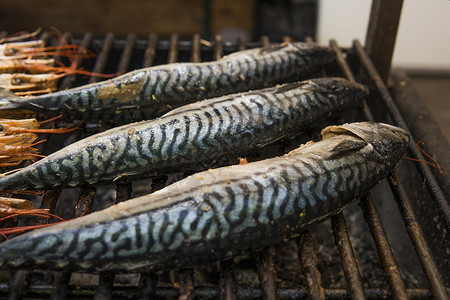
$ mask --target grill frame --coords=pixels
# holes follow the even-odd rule
[[[379,258],[387,279],[388,288],[364,289],[358,265],[350,239],[344,215],[340,213],[332,218],[332,227],[349,290],[324,288],[317,262],[317,256],[313,240],[309,231],[302,232],[296,241],[299,251],[299,261],[306,279],[306,286],[295,289],[277,288],[277,283],[274,264],[275,252],[273,246],[263,250],[256,255],[258,273],[261,285],[261,289],[251,289],[237,286],[232,259],[220,263],[220,283],[216,288],[194,286],[192,269],[170,271],[170,275],[175,287],[169,288],[157,285],[158,280],[155,273],[142,274],[137,286],[126,287],[114,285],[114,274],[100,274],[98,286],[76,286],[69,284],[71,272],[58,272],[55,277],[54,285],[31,285],[32,271],[15,271],[10,285],[0,282],[0,295],[15,299],[23,297],[48,298],[56,299],[86,297],[102,298],[154,298],[177,297],[183,299],[199,298],[204,299],[274,299],[309,298],[318,299],[351,298],[355,299],[391,297],[399,299],[411,298],[416,299],[433,297],[445,300],[449,291],[445,286],[423,233],[397,170],[394,170],[387,179],[407,231],[412,241],[429,283],[430,288],[414,289],[406,288],[384,229],[381,219],[370,194],[361,199],[362,210],[379,254]],[[106,35],[104,40],[95,40],[89,31],[77,44],[87,47],[101,45],[101,49],[92,71],[96,73],[104,72],[113,49],[118,48],[123,49],[116,72],[128,72],[134,49],[139,48],[144,54],[143,67],[153,66],[159,52],[167,52],[167,63],[177,62],[180,50],[192,49],[190,61],[198,62],[202,59],[202,51],[208,51],[214,59],[219,59],[224,53],[270,44],[269,38],[263,36],[259,42],[246,43],[240,38],[236,44],[225,44],[220,36],[216,36],[211,46],[203,45],[199,35],[194,35],[192,41],[180,41],[177,34],[173,34],[169,41],[159,41],[156,34],[150,34],[147,41],[139,39],[131,32],[124,41],[116,41],[112,33]],[[341,49],[333,39],[330,44],[337,54],[336,62],[344,76],[351,80],[356,80],[352,70],[361,70],[357,80],[368,80],[389,113],[388,117],[393,124],[408,129],[386,86],[360,42],[356,40],[350,49]],[[440,213],[445,226],[449,227],[449,219],[448,203],[435,178],[426,164],[419,161],[416,165],[419,173],[426,182],[426,186]],[[74,208],[76,218],[91,211],[96,191],[93,187],[86,187],[81,189],[79,198]],[[41,208],[55,209],[61,191],[47,191],[42,199]],[[118,183],[116,189],[116,203],[129,199],[132,191],[131,184]],[[62,89],[76,85],[77,75],[72,75],[65,78],[60,85]],[[412,140],[409,151],[413,158],[423,161],[423,157]],[[368,104],[364,103],[361,109],[364,119],[373,120],[374,118]],[[346,58],[359,60],[354,69],[349,66]],[[156,190],[164,184],[164,180],[153,182]],[[87,82],[91,83],[101,80],[93,75]],[[48,33],[43,33],[41,38],[48,41]],[[69,40],[70,34],[66,33],[64,37]]]

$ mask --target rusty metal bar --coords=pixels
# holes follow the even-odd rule
[[[390,246],[377,211],[370,194],[368,194],[361,198],[361,206],[363,210],[365,220],[369,226],[370,231],[375,243],[379,259],[382,265],[389,284],[392,295],[394,299],[407,299],[407,295],[406,288],[399,270],[394,258],[392,250]]]
[[[140,276],[136,297],[138,299],[154,299],[155,297],[157,281],[158,281],[157,275],[154,273],[142,273]]]
[[[276,299],[277,288],[276,281],[276,274],[274,262],[275,256],[275,250],[273,246],[269,246],[258,253],[257,265],[258,271],[258,275],[261,286],[263,293],[263,299],[267,300],[272,299]]]
[[[29,287],[31,276],[31,271],[25,270],[19,270],[14,273],[8,295],[8,299],[10,300],[21,299],[26,293]]]
[[[367,30],[365,43],[367,51],[378,71],[383,82],[386,83],[389,75],[392,57],[395,45],[398,26],[400,18],[403,0],[373,0],[372,5],[368,28]]]
[[[123,73],[127,72],[130,64],[131,59],[133,52],[134,45],[136,41],[137,37],[135,33],[131,33],[127,35],[127,37],[125,47],[123,51],[121,56],[119,65],[117,69],[118,74],[119,73]]]
[[[228,260],[220,261],[220,269],[219,290],[220,300],[233,300],[237,299],[236,290],[237,290],[237,286],[235,282],[234,267],[234,262],[233,258]]]
[[[245,50],[247,48],[245,39],[243,38],[245,37],[239,36],[238,39],[237,43],[238,45],[238,50],[241,51]]]
[[[347,283],[349,287],[350,294],[352,299],[365,299],[364,290],[362,281],[355,255],[354,254],[350,239],[348,233],[344,217],[342,213],[340,213],[332,218],[332,226],[336,244],[338,248],[343,266],[343,268]]]
[[[201,48],[200,42],[200,38],[201,40],[200,34],[196,34],[193,36],[192,45],[192,50],[191,57],[191,61],[196,63],[201,62],[201,55],[200,46]]]
[[[96,300],[111,299],[113,294],[112,291],[114,279],[114,275],[112,274],[101,274],[99,277],[99,283],[96,290],[94,298]]]
[[[92,72],[95,73],[99,74],[103,72],[105,68],[107,62],[111,51],[112,45],[114,38],[114,34],[112,33],[108,33],[105,38],[101,51],[97,58]],[[94,83],[98,81],[99,77],[95,76],[91,76],[88,82],[90,83]]]
[[[352,82],[356,82],[355,78],[353,74],[342,53],[342,52],[337,43],[336,40],[332,39],[330,41],[330,46],[336,54],[336,60],[340,68],[344,75],[348,80]],[[374,118],[365,100],[363,100],[362,103],[362,111],[365,116],[367,120],[374,121]]]
[[[94,198],[96,193],[96,189],[92,187],[84,187],[80,189],[80,193],[79,198],[74,208],[74,216],[79,217],[90,213]]]
[[[153,65],[153,61],[156,56],[156,49],[158,41],[158,35],[154,33],[150,33],[149,36],[146,50],[145,50],[143,67],[145,68]]]
[[[448,202],[430,170],[427,164],[423,162],[425,158],[415,146],[415,142],[413,138],[411,138],[409,144],[409,151],[415,159],[420,160],[420,162],[416,162],[417,169],[421,175],[428,190],[433,197],[432,197],[448,229],[450,229],[450,206]],[[368,55],[364,50],[358,40],[354,40],[354,48],[361,61],[380,93],[381,97],[389,112],[395,125],[409,131],[405,122],[388,91],[385,85],[381,79],[375,67],[371,61]]]
[[[435,299],[447,299],[447,294],[446,289],[427,243],[405,191],[400,181],[396,171],[394,170],[388,178],[388,182],[394,193],[394,197],[396,201],[407,231],[413,244],[431,287],[431,291]]]
[[[216,35],[215,38],[215,43],[214,60],[219,60],[223,55],[223,40],[221,35]]]
[[[71,272],[65,271],[61,272],[58,272],[55,276],[54,288],[51,294],[50,299],[55,300],[64,299],[66,298],[69,287],[70,278],[71,276]]]
[[[77,53],[80,55],[84,54],[84,53],[89,47],[93,39],[93,35],[91,32],[87,32],[84,36],[81,44],[81,48],[78,49]],[[62,82],[60,88],[61,89],[67,89],[71,87],[75,81],[76,79],[76,74],[72,74],[70,75],[65,77]],[[77,58],[76,63],[75,61],[75,66],[79,67],[82,63],[83,58]]]
[[[172,34],[170,38],[170,48],[168,56],[168,63],[174,63],[177,61],[178,57],[178,46],[179,38],[178,34]]]
[[[266,47],[270,45],[270,40],[268,36],[261,36],[260,40],[261,40],[262,47]]]
[[[193,268],[187,268],[189,269],[175,270],[170,271],[170,273],[173,285],[178,291],[178,300],[189,300],[194,299],[194,295],[193,272]]]
[[[297,242],[301,266],[307,282],[307,288],[308,294],[311,299],[325,299],[325,294],[324,289],[321,282],[321,276],[319,271],[317,267],[318,259],[315,252],[312,237],[310,232],[307,231],[302,233],[299,239]]]

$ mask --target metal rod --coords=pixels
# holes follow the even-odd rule
[[[432,197],[448,229],[450,229],[450,206],[429,168],[427,164],[423,162],[424,158],[418,149],[416,148],[414,139],[411,137],[409,145],[409,150],[413,157],[422,162],[416,162],[417,169],[421,175],[428,190],[433,197]],[[358,40],[354,40],[354,48],[362,63],[368,72],[380,93],[381,97],[389,111],[395,125],[409,131],[405,122],[389,93],[368,55],[364,50]]]
[[[201,55],[200,46],[201,48],[200,41],[200,34],[195,34],[193,37],[192,43],[192,47],[191,60],[193,62],[197,62],[195,63],[201,62]]]
[[[114,275],[112,274],[101,274],[99,277],[99,283],[96,290],[94,298],[96,300],[111,299],[113,295],[112,288],[113,290]]]
[[[236,290],[237,290],[237,286],[235,282],[234,269],[234,259],[226,260],[220,262],[220,271],[219,288],[220,300],[233,300],[237,299]]]
[[[337,43],[336,40],[332,39],[330,41],[330,46],[336,54],[336,60],[341,70],[347,79],[351,82],[356,82],[354,75],[346,61],[342,53],[342,52]],[[374,118],[367,104],[366,100],[364,100],[363,99],[361,109],[362,107],[362,112],[367,120],[372,121],[374,121]]]
[[[261,40],[260,38],[262,46],[262,47],[266,47],[270,45],[270,40],[268,36],[261,36]]]
[[[105,68],[107,62],[111,51],[112,45],[114,38],[114,34],[112,33],[108,33],[105,38],[101,51],[97,58],[92,72],[95,73],[99,74],[103,72]],[[98,81],[99,77],[95,76],[91,76],[88,82],[90,83],[94,83]]]
[[[193,268],[187,268],[189,269],[177,270],[173,270],[170,272],[171,274],[173,285],[175,287],[178,289],[178,299],[181,300],[189,300],[194,298],[193,272]]]
[[[168,63],[174,63],[177,61],[178,57],[178,46],[179,38],[178,34],[172,34],[170,38],[170,50],[168,56]]]
[[[263,293],[263,299],[267,300],[272,299],[276,299],[276,293],[277,289],[276,282],[276,275],[274,262],[275,256],[275,250],[273,246],[269,246],[258,253],[257,265],[259,278],[261,286]]]
[[[80,55],[84,54],[84,53],[89,47],[93,39],[93,35],[91,32],[87,32],[84,36],[80,47],[77,52]],[[72,86],[76,79],[76,74],[72,74],[70,75],[65,77],[62,81],[60,88],[62,90],[70,88]],[[71,62],[72,64],[75,63],[75,67],[80,67],[82,64],[82,58],[77,58],[75,62]]]
[[[150,33],[149,36],[146,51],[145,49],[143,68],[150,67],[153,65],[154,58],[156,57],[156,49],[158,41],[158,35],[154,33]]]
[[[405,191],[400,181],[396,171],[394,170],[388,178],[388,182],[394,192],[394,196],[403,220],[406,226],[406,229],[410,238],[413,243],[414,247],[431,287],[431,291],[435,299],[447,299],[446,289],[441,277],[421,228],[418,222]]]
[[[158,281],[157,275],[154,273],[144,273],[140,275],[136,297],[138,299],[154,299],[155,297],[157,281]]]
[[[30,283],[31,275],[31,271],[25,270],[21,270],[14,272],[14,273],[8,295],[8,300],[22,299],[22,298],[26,293],[28,289]]]
[[[343,268],[347,283],[349,287],[350,294],[352,299],[365,299],[364,291],[360,273],[359,271],[358,264],[356,260],[348,233],[344,217],[342,213],[340,213],[332,218],[332,226],[336,244],[338,248],[343,266]]]
[[[320,273],[317,267],[318,259],[315,253],[312,237],[310,232],[307,231],[302,233],[298,241],[297,242],[301,266],[307,282],[307,288],[308,294],[311,299],[325,299],[324,289],[322,286]]]
[[[394,50],[398,26],[400,18],[403,0],[373,0],[372,5],[368,28],[367,30],[365,43],[367,51],[378,71],[383,82],[386,83],[389,75],[391,65],[392,55]]]
[[[82,216],[90,213],[94,198],[96,193],[96,189],[92,187],[83,187],[80,189],[80,193],[79,198],[74,208],[74,213],[75,217],[80,217]]]
[[[221,35],[216,35],[215,38],[215,45],[214,58],[215,60],[219,60],[223,55],[223,40]]]
[[[245,37],[239,36],[238,39],[238,50],[241,51],[245,50],[247,48],[245,39],[243,38]]]
[[[134,46],[137,38],[136,34],[132,33],[131,33],[127,35],[127,37],[125,47],[122,53],[120,60],[119,66],[118,66],[117,70],[118,74],[127,72],[129,68]]]
[[[61,271],[63,272],[58,272],[55,276],[54,288],[50,297],[50,299],[54,300],[65,299],[67,296],[67,291],[68,291],[71,274],[71,272],[65,271]]]
[[[366,222],[369,226],[370,231],[375,243],[379,259],[382,265],[389,284],[392,295],[394,299],[407,299],[406,288],[395,260],[392,250],[390,246],[377,211],[370,194],[367,195],[361,198],[361,204]]]

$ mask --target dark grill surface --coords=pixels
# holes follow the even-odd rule
[[[448,282],[449,276],[447,234],[450,216],[447,200],[426,164],[402,160],[393,172],[367,195],[330,220],[299,233],[299,237],[281,245],[275,245],[256,253],[226,261],[216,262],[190,269],[141,274],[108,274],[94,275],[65,272],[27,271],[0,272],[0,295],[12,298],[111,298],[190,299],[194,297],[202,299],[293,299],[310,297],[315,299],[366,298],[431,298],[446,299],[449,291],[443,282]],[[219,35],[210,43],[201,40],[198,34],[190,41],[180,41],[176,33],[168,40],[158,40],[158,35],[150,34],[147,40],[138,40],[134,34],[129,34],[125,40],[116,40],[111,33],[100,39],[94,39],[92,33],[86,33],[82,39],[75,42],[98,53],[96,59],[78,62],[84,69],[97,73],[125,72],[139,68],[168,63],[187,61],[197,62],[215,60],[229,53],[270,44],[268,37],[262,37],[259,41],[245,43],[242,38],[231,44],[224,43]],[[341,76],[367,84],[371,89],[371,95],[361,107],[318,125],[310,133],[299,136],[298,141],[316,139],[320,128],[328,124],[361,120],[375,120],[407,128],[393,100],[365,51],[357,40],[350,49],[341,49],[333,39],[329,45],[338,53],[336,62],[315,76]],[[157,189],[180,178],[181,173],[158,178],[95,188],[85,188],[59,191],[48,191],[39,199],[40,206],[66,218],[73,218]],[[48,154],[70,143],[107,128],[106,124],[84,124],[83,130],[62,136],[49,136],[43,152]],[[103,80],[101,77],[72,75],[63,79],[59,88],[63,89]],[[284,153],[289,147],[298,146],[296,140],[281,143],[264,150],[260,157]],[[428,222],[423,220],[418,199],[429,199],[427,210],[434,218]],[[413,138],[407,156],[423,161],[423,156],[416,147]],[[57,43],[44,32],[41,37],[49,44]],[[433,238],[424,235],[424,230],[433,232]],[[71,34],[64,34],[68,40]]]

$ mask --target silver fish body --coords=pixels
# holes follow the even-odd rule
[[[293,136],[306,127],[327,117],[334,111],[359,104],[367,95],[367,89],[361,85],[339,78],[320,78],[297,83],[286,84],[271,88],[206,100],[178,108],[155,120],[121,126],[92,136],[72,144],[19,171],[0,178],[0,190],[47,189],[73,187],[83,185],[109,183],[116,179],[134,179],[151,175],[183,171],[198,171],[229,164],[252,151],[287,136]]]
[[[36,268],[95,272],[156,270],[177,267],[186,267],[209,261],[225,259],[254,251],[297,235],[304,226],[321,220],[340,211],[354,200],[366,193],[393,168],[407,147],[409,138],[406,132],[399,128],[384,124],[362,122],[329,127],[323,130],[323,141],[306,145],[284,156],[247,164],[220,168],[195,174],[151,194],[130,200],[80,218],[31,232],[9,240],[0,245],[0,266],[12,268]]]
[[[300,80],[313,71],[317,70],[334,59],[334,53],[331,49],[311,43],[304,43],[296,42],[236,52],[217,61],[200,63],[180,63],[157,66],[133,71],[109,80],[40,96],[23,98],[0,96],[0,113],[19,109],[54,115],[62,114],[74,119],[79,119],[89,122],[94,122],[99,120],[115,125],[150,119],[161,116],[172,108],[196,101],[219,96],[272,86],[277,83]]]

